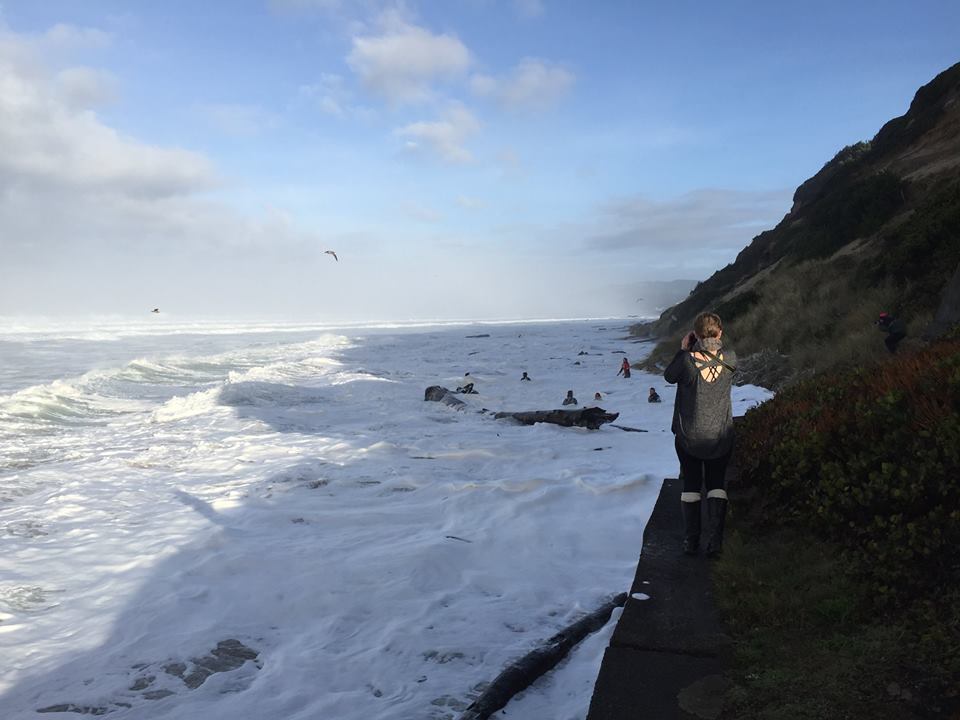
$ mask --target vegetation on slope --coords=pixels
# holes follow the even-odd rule
[[[960,708],[960,483],[960,340],[950,339],[883,363],[861,364],[798,382],[748,414],[738,434],[739,484],[734,490],[735,528],[727,552],[716,570],[716,590],[737,641],[737,667],[730,718],[952,717]]]

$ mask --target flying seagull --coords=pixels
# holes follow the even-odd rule
[[[323,253],[333,256],[333,258],[338,262],[338,258],[336,252],[331,250],[327,250]]]
[[[152,313],[160,313],[159,308],[154,308],[152,311]]]

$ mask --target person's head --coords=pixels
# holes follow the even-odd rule
[[[597,400],[601,400],[602,398],[601,394],[600,392],[596,392],[594,396],[594,399]]]
[[[573,392],[572,390],[568,390],[567,393],[567,397],[571,397],[573,396]]]
[[[527,377],[528,375],[527,371],[523,371],[522,376],[523,377]]]
[[[656,392],[655,388],[651,387],[649,389],[649,394],[654,395],[652,394],[656,394]]]
[[[720,317],[714,313],[702,313],[696,317],[694,324],[694,332],[698,339],[711,338],[720,338],[722,334],[722,323]]]

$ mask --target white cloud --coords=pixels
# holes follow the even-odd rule
[[[467,108],[458,103],[453,103],[446,110],[441,120],[415,122],[394,131],[396,135],[406,139],[406,151],[416,153],[428,153],[438,157],[445,162],[459,164],[472,161],[473,157],[464,145],[469,138],[479,130],[480,124]]]
[[[251,236],[239,229],[243,222],[196,199],[196,194],[218,183],[212,164],[205,156],[185,149],[157,147],[120,134],[85,107],[101,92],[106,76],[93,69],[72,67],[58,72],[44,67],[47,36],[69,37],[63,28],[41,36],[18,35],[0,28],[0,147],[0,223],[7,260],[16,260],[14,250],[21,252],[21,259],[48,260],[51,248],[82,247],[114,243],[119,247],[136,248],[138,240],[151,237],[175,244],[187,238],[192,243],[216,236],[213,225],[230,226],[231,237]],[[80,37],[98,37],[94,31],[86,31]]]
[[[41,37],[41,43],[48,49],[74,50],[79,49],[99,49],[109,46],[112,42],[113,38],[112,34],[96,28],[79,27],[61,23],[55,25],[46,31]]]
[[[22,64],[25,48],[7,32],[0,36],[0,145],[5,149],[0,155],[0,186],[31,184],[42,186],[65,186],[81,191],[108,190],[126,195],[159,196],[183,193],[210,186],[214,179],[211,166],[204,157],[186,150],[157,148],[126,138],[103,124],[91,110],[79,109],[65,101],[55,79],[38,72],[33,64]]]
[[[496,95],[499,85],[496,79],[491,76],[484,74],[478,73],[471,76],[469,84],[472,92],[476,95],[484,97],[492,97]]]
[[[542,0],[513,0],[514,8],[519,15],[526,18],[534,18],[541,17],[545,12],[545,7]]]
[[[397,278],[398,266],[415,273],[410,247],[423,240],[422,230],[412,233],[397,221],[387,231],[349,211],[351,232],[307,230],[283,209],[285,195],[279,192],[278,207],[261,208],[265,198],[247,204],[245,213],[212,200],[203,192],[217,180],[211,163],[203,155],[176,148],[161,147],[122,134],[95,113],[67,103],[57,70],[74,63],[54,61],[40,36],[16,35],[0,29],[0,284],[0,306],[5,313],[26,315],[148,312],[155,305],[182,318],[218,313],[232,316],[277,313],[335,320],[377,317],[436,317],[437,296],[450,297],[446,276],[421,283],[402,299],[380,290]],[[454,158],[463,158],[462,143],[479,125],[466,109],[453,105],[436,123],[409,126],[405,139]],[[489,310],[490,293],[468,290],[445,310],[452,316],[503,314],[519,303],[500,294],[494,299],[505,309]],[[322,252],[329,247],[338,250],[342,262],[333,264]],[[458,260],[453,252],[440,252],[435,259],[441,264]],[[480,279],[499,277],[499,267],[485,273],[477,262]],[[429,207],[414,208],[424,221],[435,217]],[[343,218],[333,218],[330,227],[347,227]],[[370,288],[358,297],[357,287]]]
[[[435,34],[424,28],[409,23],[392,13],[381,18],[383,29],[380,34],[354,37],[352,49],[346,60],[367,90],[383,98],[393,105],[418,103],[434,98],[433,84],[463,76],[471,61],[470,51],[454,34]]]
[[[470,83],[471,89],[476,95],[493,99],[506,109],[521,111],[542,111],[554,106],[570,91],[575,81],[575,76],[568,70],[556,64],[535,58],[525,58],[505,77],[497,79],[488,75],[478,74],[472,76]]]
[[[343,78],[337,74],[323,73],[315,84],[303,85],[298,89],[300,97],[312,103],[324,113],[337,116],[344,116],[348,97],[343,82]]]
[[[116,95],[116,81],[112,74],[105,71],[79,66],[64,69],[56,74],[56,84],[61,97],[67,105],[80,109],[92,109],[112,102]]]
[[[203,117],[216,129],[227,135],[234,137],[252,137],[276,128],[280,125],[280,117],[275,114],[255,105],[220,103],[204,104],[198,108]]]
[[[594,225],[575,229],[576,234],[584,238],[587,248],[609,251],[629,250],[633,254],[640,249],[647,268],[684,266],[701,273],[708,273],[732,260],[759,230],[774,226],[789,209],[792,193],[788,191],[751,192],[717,189],[700,189],[669,200],[657,201],[638,196],[614,201],[603,207]]]
[[[339,74],[323,73],[316,83],[300,86],[298,91],[299,99],[308,106],[318,110],[325,114],[340,118],[370,122],[378,115],[374,109],[357,103],[354,94],[345,84],[344,80]]]

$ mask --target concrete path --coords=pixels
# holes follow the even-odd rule
[[[682,526],[680,507],[681,482],[668,477],[664,482],[657,502],[644,532],[642,550],[631,592],[604,656],[589,710],[588,720],[715,720],[720,715],[725,684],[722,674],[729,664],[731,643],[722,630],[711,590],[709,561],[701,554],[695,558],[681,554]]]

